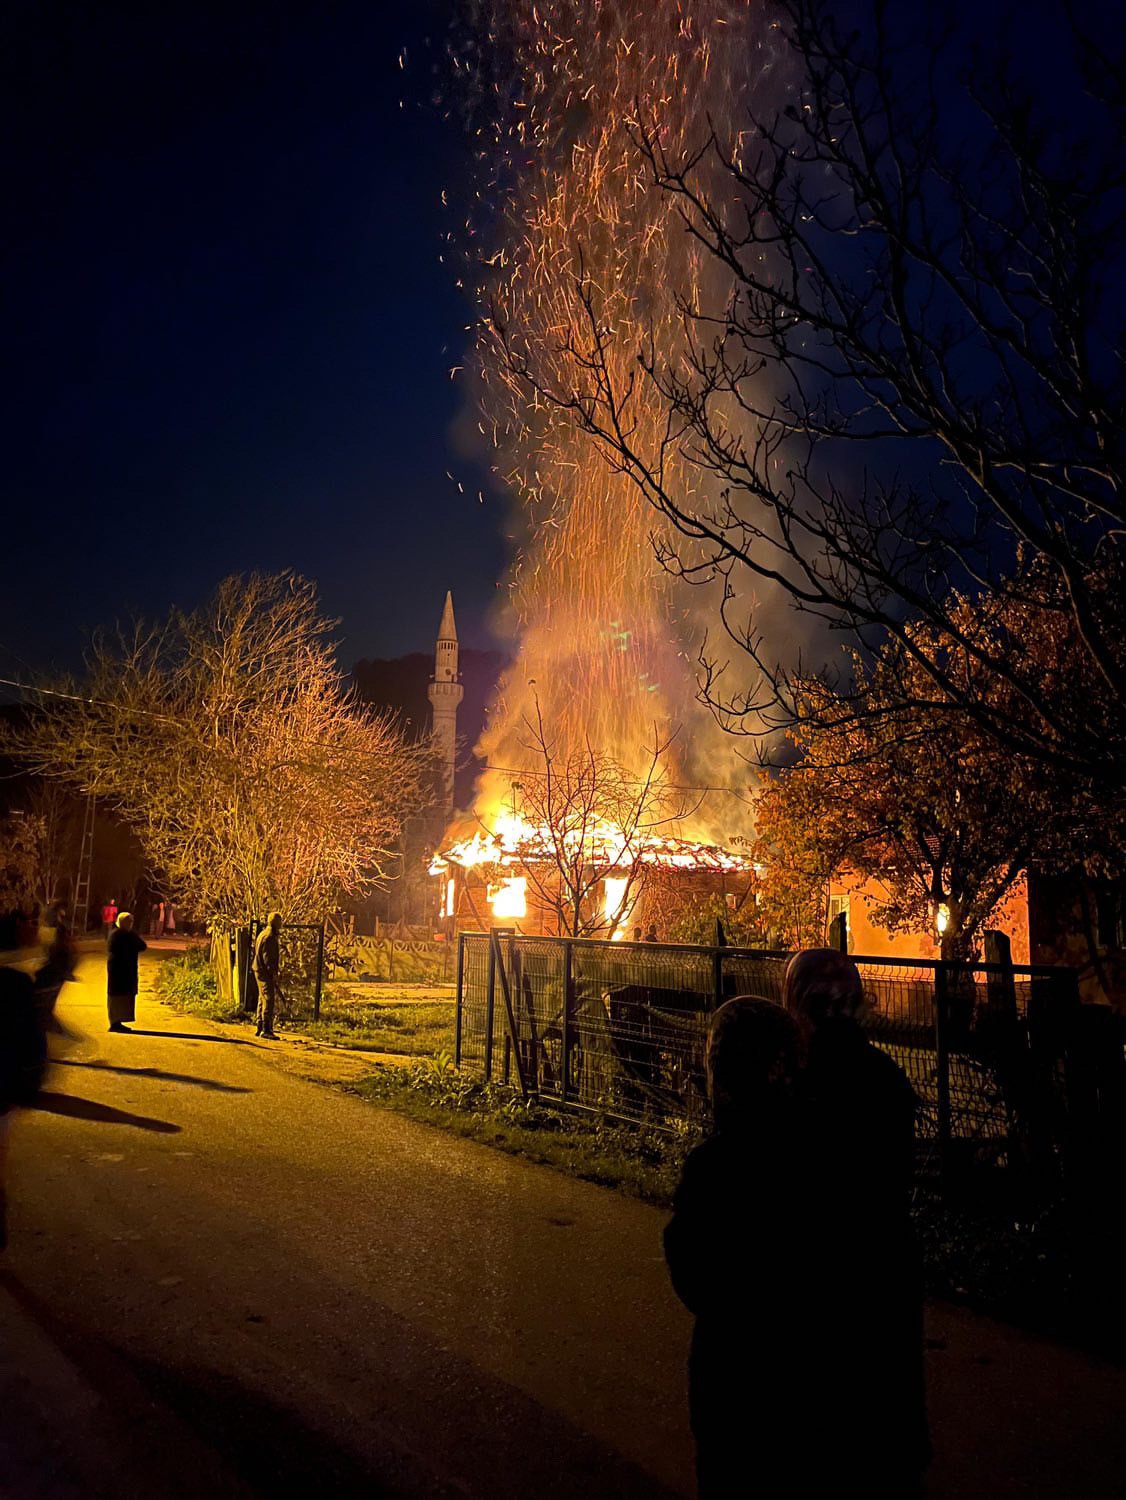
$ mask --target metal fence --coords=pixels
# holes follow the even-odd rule
[[[459,1067],[485,1080],[505,1083],[563,1106],[664,1126],[701,1124],[706,1114],[705,1045],[711,1015],[726,998],[748,993],[779,1001],[789,954],[731,948],[525,937],[495,932],[460,935],[458,956],[456,1058]],[[961,965],[854,956],[864,979],[870,1037],[902,1067],[919,1095],[918,1143],[941,1167],[962,1159],[1057,1173],[1092,1137],[1121,1126],[1126,1090],[1122,1027],[1115,1016],[1079,1005],[1074,970],[993,964]]]
[[[280,932],[279,997],[278,1021],[320,1020],[325,968],[325,924],[283,924]],[[246,971],[240,975],[240,992],[246,1010],[253,1011],[257,1004],[257,985],[253,975],[253,952],[255,942],[265,923],[253,918],[249,925],[247,943],[239,945],[239,958]]]

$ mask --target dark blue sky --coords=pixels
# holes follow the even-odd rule
[[[463,638],[486,645],[486,618],[504,570],[503,503],[476,498],[481,479],[450,438],[459,397],[447,371],[461,360],[467,309],[453,287],[453,267],[439,265],[442,188],[464,173],[460,132],[424,105],[446,24],[440,4],[355,0],[301,4],[165,0],[147,7],[114,0],[14,2],[3,25],[2,154],[7,218],[0,289],[3,323],[3,555],[0,564],[0,675],[12,675],[13,651],[33,664],[77,662],[85,630],[132,610],[153,613],[199,601],[226,572],[292,567],[318,580],[327,612],[342,617],[343,658],[397,654],[432,641],[446,587],[454,588]]]

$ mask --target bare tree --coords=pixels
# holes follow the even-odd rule
[[[0,909],[5,910],[16,907],[30,907],[34,904],[38,879],[37,846],[39,831],[36,821],[18,808],[0,815]]]
[[[44,695],[21,747],[32,768],[105,801],[136,832],[149,862],[168,890],[201,915],[238,922],[276,907],[289,919],[319,918],[343,895],[358,895],[385,880],[404,814],[422,800],[430,752],[408,742],[390,719],[370,713],[351,700],[337,666],[313,585],[291,575],[227,578],[207,606],[192,613],[175,611],[160,625],[139,624],[96,642],[85,682]]]
[[[1126,180],[1117,146],[1126,116],[1126,68],[1101,30],[1096,47],[1076,20],[1062,26],[1056,92],[1047,104],[990,58],[960,65],[954,39],[910,30],[920,12],[874,0],[867,28],[844,34],[822,0],[783,0],[778,12],[793,90],[774,113],[758,110],[736,136],[715,134],[691,153],[670,153],[660,119],[640,120],[636,142],[657,190],[676,201],[684,231],[712,271],[681,292],[681,340],[647,340],[623,379],[622,324],[605,315],[596,279],[571,273],[571,315],[550,361],[512,325],[493,324],[498,358],[533,400],[567,411],[612,465],[628,474],[667,524],[656,540],[665,565],[689,581],[721,581],[723,629],[756,668],[750,684],[727,692],[714,642],[707,653],[705,689],[727,726],[758,734],[801,717],[792,673],[755,609],[754,596],[775,590],[816,626],[873,644],[890,636],[920,669],[914,706],[968,716],[994,743],[1118,794],[1126,776],[1126,540],[1122,432],[1126,391],[1121,296]],[[989,589],[1024,610],[1063,618],[1079,694],[1059,696],[1015,632],[966,633],[959,624],[959,596]],[[1072,52],[1081,105],[1064,121],[1065,53]],[[1004,682],[1007,692],[983,691],[985,680]]]
[[[537,706],[536,720],[525,719],[524,749],[531,762],[514,793],[517,816],[526,829],[524,874],[540,907],[553,913],[561,935],[612,937],[628,920],[660,860],[661,845],[671,826],[695,810],[683,794],[669,789],[665,764],[666,745],[655,741],[642,776],[632,776],[620,765],[588,743],[581,751],[561,751],[546,727]]]

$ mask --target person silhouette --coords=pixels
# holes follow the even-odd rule
[[[783,1002],[799,1029],[804,1057],[797,1088],[814,1162],[813,1186],[821,1243],[835,1248],[835,1265],[827,1258],[812,1282],[815,1312],[821,1326],[819,1380],[835,1395],[821,1428],[821,1446],[838,1492],[863,1494],[870,1500],[905,1500],[917,1492],[930,1456],[923,1371],[923,1303],[920,1259],[910,1219],[917,1097],[899,1066],[869,1040],[861,1025],[865,989],[855,962],[837,949],[809,949],[792,957],[784,977]]]
[[[138,957],[149,946],[133,929],[134,918],[130,912],[119,912],[107,941],[107,986],[109,1030],[113,1032],[126,1031],[135,1018],[135,1002],[139,985],[138,974]]]
[[[46,1062],[46,1046],[44,1032],[39,1019],[34,985],[30,975],[7,965],[0,967],[0,1251],[7,1247],[6,1165],[11,1116],[15,1108],[32,1103],[42,1083]]]
[[[815,1245],[807,1143],[797,1107],[799,1028],[777,1003],[741,995],[717,1010],[709,1034],[706,1059],[713,1132],[688,1155],[663,1239],[673,1289],[695,1317],[689,1360],[689,1409],[696,1449],[698,1492],[702,1500],[734,1500],[741,1496],[808,1495],[803,1469],[809,1449],[808,1407],[794,1398],[816,1353],[807,1297]]]
[[[266,924],[256,939],[253,954],[253,965],[259,993],[256,1021],[256,1035],[268,1039],[277,1039],[274,1029],[274,1018],[279,995],[281,913],[270,912]]]

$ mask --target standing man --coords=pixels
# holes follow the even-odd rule
[[[115,899],[112,897],[102,908],[102,919],[107,938],[113,929],[118,915],[118,907]]]
[[[140,952],[147,948],[146,941],[133,931],[134,920],[131,913],[120,912],[107,940],[107,978],[109,1030],[115,1032],[126,1031],[135,1018],[135,1003],[138,986],[138,960]]]
[[[280,948],[279,935],[282,923],[281,913],[271,912],[265,927],[257,937],[254,952],[254,969],[259,991],[259,996],[256,1020],[256,1034],[269,1039],[276,1039],[273,1024],[277,999],[280,964]]]

